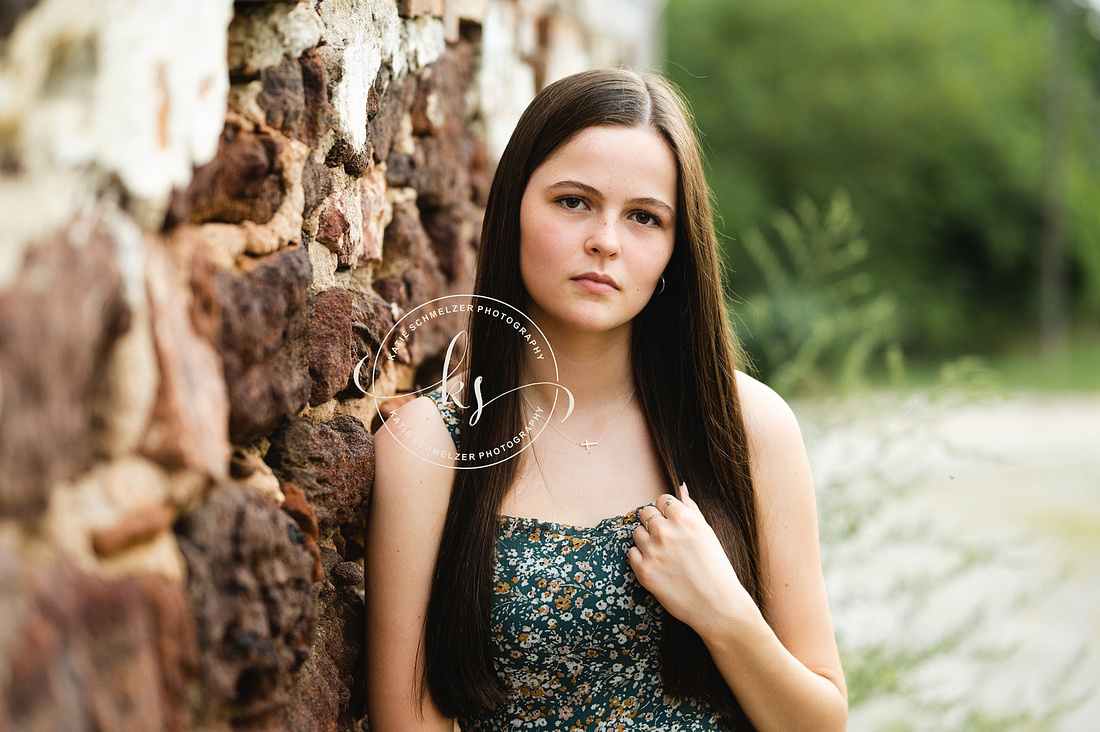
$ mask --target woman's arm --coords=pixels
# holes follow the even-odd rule
[[[757,498],[757,518],[764,596],[770,620],[770,626],[736,576],[717,539],[686,490],[678,501],[657,500],[663,515],[637,531],[629,558],[639,580],[674,615],[698,632],[747,716],[758,730],[845,730],[847,715],[847,692],[831,623],[820,562],[815,496],[808,460],[796,419],[782,399],[751,377],[739,374],[738,387],[748,434],[752,474]]]
[[[440,714],[429,697],[421,700],[419,692],[424,617],[428,601],[431,579],[453,479],[453,469],[433,464],[417,455],[418,444],[452,445],[447,429],[431,399],[421,398],[404,405],[375,436],[375,475],[366,534],[366,662],[368,715],[374,732],[404,732],[413,730],[451,732],[454,723]]]

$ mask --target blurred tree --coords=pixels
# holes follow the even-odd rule
[[[864,266],[869,249],[846,193],[838,192],[822,210],[805,196],[796,203],[793,213],[782,211],[772,217],[769,228],[747,230],[742,239],[747,255],[763,276],[766,288],[742,303],[735,303],[732,310],[737,316],[734,324],[757,368],[781,394],[814,393],[838,384],[849,391],[866,385],[871,366],[890,371],[897,382],[901,380],[901,360],[895,333],[896,298],[879,290]]]
[[[748,255],[741,233],[757,227],[779,209],[790,209],[801,194],[822,202],[838,189],[848,190],[871,246],[866,265],[880,283],[891,287],[900,303],[899,332],[910,351],[982,350],[1003,345],[1007,338],[1037,328],[1044,97],[1049,31],[1046,3],[1031,0],[757,0],[672,0],[669,6],[669,73],[692,101],[712,168],[711,175],[737,294],[748,298],[768,285],[764,274]],[[1100,313],[1100,159],[1080,156],[1084,132],[1096,132],[1080,122],[1088,84],[1080,73],[1070,83],[1070,124],[1065,163],[1068,255],[1073,293],[1085,313]]]

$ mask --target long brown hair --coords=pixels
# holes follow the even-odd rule
[[[678,163],[676,238],[662,294],[654,296],[633,322],[633,374],[640,403],[671,486],[685,480],[750,595],[763,606],[754,494],[749,470],[748,451],[735,380],[739,354],[726,316],[710,202],[697,141],[684,103],[662,78],[620,69],[583,72],[550,85],[537,96],[522,116],[500,160],[489,195],[477,259],[476,292],[522,307],[528,299],[519,269],[519,205],[532,172],[581,130],[601,124],[653,129],[667,141]],[[518,461],[510,460],[479,470],[457,470],[435,566],[425,624],[423,686],[443,714],[458,717],[504,702],[507,693],[493,666],[490,642],[493,567],[502,502],[516,476]],[[508,393],[483,413],[476,429],[461,429],[459,451],[474,454],[501,444],[519,431],[522,411],[517,390],[524,353],[521,341],[509,336],[499,318],[472,316],[469,329],[469,374],[490,374],[494,394]],[[666,693],[710,701],[732,729],[752,729],[697,633],[666,613],[661,643],[662,675]]]

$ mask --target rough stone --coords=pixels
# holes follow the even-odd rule
[[[350,210],[344,190],[340,188],[330,197],[319,219],[316,240],[324,245],[337,255],[337,267],[348,267],[351,263],[355,244],[359,239],[359,235],[353,240],[351,235],[352,227],[349,218],[355,214]],[[356,207],[359,203],[357,198],[350,203]]]
[[[160,374],[157,398],[141,450],[146,455],[173,469],[185,468],[208,474],[215,479],[224,478],[229,455],[227,425],[229,406],[219,357],[207,339],[194,332],[191,313],[180,292],[177,273],[159,247],[151,246],[148,253],[148,290],[154,321],[154,338]]]
[[[180,495],[171,477],[161,465],[136,455],[106,461],[97,461],[94,467],[73,483],[60,485],[52,495],[48,511],[41,522],[39,535],[43,542],[83,566],[96,566],[102,573],[118,576],[125,574],[155,574],[181,582],[185,573],[183,561],[173,536],[167,529],[174,519],[176,506],[186,504],[186,496]]]
[[[409,110],[415,98],[415,79],[406,76],[391,80],[390,70],[383,68],[379,73],[372,88],[371,95],[376,101],[379,111],[369,122],[370,139],[373,145],[374,161],[381,162],[388,160],[398,132],[402,116]]]
[[[363,250],[358,266],[363,266],[369,262],[381,260],[385,230],[393,217],[393,207],[386,195],[387,190],[384,172],[376,168],[359,180],[360,205],[362,221],[362,234]]]
[[[272,430],[284,416],[297,413],[307,403],[312,384],[308,371],[305,337],[309,314],[309,290],[313,270],[303,246],[292,246],[272,255],[251,259],[242,273],[221,272],[216,275],[214,287],[220,314],[220,326],[216,346],[222,358],[230,403],[229,426],[230,439],[236,443],[245,443]]]
[[[301,488],[292,483],[285,483],[280,486],[286,498],[281,509],[295,520],[302,532],[304,538],[303,545],[314,559],[312,579],[314,583],[322,579],[323,573],[319,543],[319,528],[315,513],[309,504]]]
[[[313,298],[309,332],[309,368],[313,383],[309,404],[315,407],[327,401],[347,386],[354,367],[352,344],[352,292],[338,287],[321,291]]]
[[[259,73],[262,84],[262,90],[257,98],[257,103],[265,112],[267,124],[277,128],[289,136],[300,136],[300,132],[306,113],[305,94],[301,65],[290,58],[283,57],[282,61],[276,65],[265,68]]]
[[[214,488],[199,507],[179,524],[180,545],[188,564],[188,592],[195,616],[199,644],[204,650],[201,661],[201,706],[195,712],[201,723],[213,727],[216,722],[232,718],[234,724],[284,729],[280,721],[290,700],[294,674],[308,658],[316,630],[316,611],[311,590],[314,560],[304,546],[304,535],[295,521],[260,494],[244,486],[226,482]]]
[[[373,372],[374,360],[383,348],[383,341],[396,320],[388,302],[376,293],[355,290],[353,294],[352,311],[352,351],[350,360],[352,364],[352,379],[346,383],[347,390],[338,395],[353,398],[361,398],[366,391],[372,391],[371,384],[375,376]],[[355,384],[354,367],[361,362],[359,384]]]
[[[367,499],[373,482],[374,468],[373,440],[369,432],[357,418],[339,414],[326,424],[292,416],[281,429],[273,435],[266,460],[284,483],[293,483],[301,488],[316,513],[321,537],[328,536],[337,527],[351,519],[360,504]]]
[[[104,228],[108,231],[114,248],[116,262],[123,279],[123,288],[130,315],[130,328],[112,345],[105,368],[105,399],[98,403],[94,419],[100,426],[99,441],[101,457],[114,458],[132,454],[138,450],[155,403],[158,375],[146,281],[147,239],[130,216],[105,201],[102,210]]]
[[[16,729],[96,729],[130,731],[161,729],[181,732],[187,728],[186,689],[196,669],[197,653],[193,624],[180,590],[165,578],[147,577],[111,580],[85,573],[60,560],[36,573],[28,614],[19,632],[17,647],[11,655],[10,673],[0,688],[0,709],[6,709],[0,727]]]
[[[392,0],[342,0],[322,3],[318,9],[325,26],[323,40],[331,61],[328,65],[334,81],[332,101],[336,114],[337,136],[346,139],[357,152],[363,150],[367,141],[367,102],[371,87],[383,63],[405,64],[402,55],[402,23]]]
[[[413,266],[425,263],[434,258],[430,241],[420,221],[419,211],[415,203],[399,201],[392,205],[392,220],[385,230],[383,248],[383,270],[389,271],[398,270],[403,262]]]
[[[439,18],[427,14],[416,18],[405,20],[401,27],[401,37],[402,45],[401,52],[392,59],[391,64],[398,74],[421,71],[437,61],[446,49],[446,28]]]
[[[441,269],[450,283],[466,276],[467,252],[469,248],[462,234],[461,218],[448,211],[435,210],[422,213],[423,226],[431,241],[434,252]]]
[[[352,586],[360,584],[364,579],[364,570],[363,566],[355,562],[342,562],[334,567],[332,574],[332,579],[333,583],[339,586]]]
[[[437,16],[443,16],[445,0],[397,0],[398,12],[402,17],[409,18],[414,18],[422,15],[429,14]]]
[[[329,80],[323,58],[316,48],[311,48],[302,54],[299,60],[301,67],[305,106],[305,118],[298,138],[312,146],[335,125],[335,112],[329,96]]]
[[[286,722],[286,729],[347,730],[363,728],[358,722],[365,716],[364,639],[364,618],[363,601],[351,587],[336,586],[328,581],[321,583],[318,599],[319,619],[317,639],[309,659],[301,671],[297,688],[298,693]],[[326,565],[339,561],[339,556],[329,548],[326,553]]]
[[[341,285],[336,276],[338,268],[338,255],[316,240],[308,242],[308,251],[313,271],[313,277],[312,290],[316,292]]]
[[[282,204],[285,191],[279,162],[282,142],[270,134],[250,132],[227,124],[220,138],[215,158],[197,170],[187,190],[188,220],[192,223],[218,222],[239,224],[247,220],[261,224],[269,222]]]
[[[304,192],[304,208],[303,215],[308,218],[333,190],[333,177],[329,168],[325,165],[310,161],[304,167],[302,180]]]
[[[262,438],[255,444],[236,448],[230,462],[230,475],[240,484],[249,486],[258,492],[268,497],[278,506],[283,505],[286,499],[279,481],[270,468],[264,461],[262,455],[266,448],[260,446],[267,442]]]
[[[373,290],[386,301],[403,313],[408,308],[408,296],[407,289],[403,281],[399,278],[391,276],[377,278],[372,284]]]
[[[296,58],[306,50],[317,45],[324,30],[322,21],[309,4],[279,2],[275,3],[238,3],[237,12],[229,26],[227,56],[230,72],[237,77],[252,77],[264,70],[277,65],[286,57]]]
[[[51,239],[28,249],[19,277],[0,296],[0,384],[3,389],[0,432],[0,515],[26,520],[40,517],[45,510],[52,484],[76,476],[90,467],[97,450],[97,404],[106,401],[109,392],[103,378],[112,345],[128,328],[130,311],[124,299],[123,282],[106,232],[94,216],[77,218]]]
[[[113,177],[126,190],[132,208],[158,209],[173,186],[186,184],[194,165],[205,163],[213,154],[224,117],[228,79],[226,67],[226,30],[232,15],[232,1],[221,0],[196,4],[187,0],[164,0],[158,3],[123,2],[112,5],[111,12],[89,13],[81,0],[50,0],[25,16],[5,45],[5,109],[16,111],[5,123],[15,122],[28,160],[44,160],[70,171],[95,169],[102,178]]]
[[[412,98],[409,103],[411,132],[419,135],[412,153],[390,148],[387,159],[387,180],[391,186],[404,186],[416,189],[421,206],[440,208],[457,206],[471,198],[470,170],[473,157],[473,147],[465,132],[465,91],[469,84],[473,66],[473,54],[469,44],[459,44],[448,49],[439,62],[417,80]]]
[[[267,124],[279,129],[288,136],[294,137],[311,146],[315,145],[323,134],[331,127],[333,113],[327,90],[328,80],[323,61],[315,49],[310,49],[304,53],[297,62],[285,57],[279,64],[263,69],[260,73],[262,87],[256,102],[264,111]]]

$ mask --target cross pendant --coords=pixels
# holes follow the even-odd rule
[[[586,452],[590,452],[590,446],[598,446],[598,442],[590,442],[586,440],[580,444],[586,448]]]

